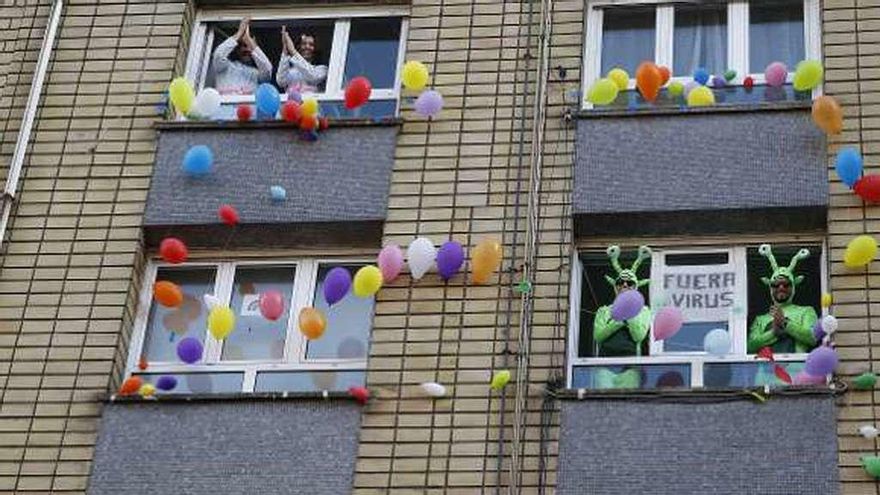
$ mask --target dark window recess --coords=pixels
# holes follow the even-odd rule
[[[810,250],[810,256],[800,261],[794,271],[795,276],[804,276],[803,282],[797,286],[793,303],[804,306],[813,306],[819,316],[821,313],[821,267],[822,245],[781,245],[772,244],[773,253],[780,267],[788,266],[793,255],[801,248],[806,248]],[[768,277],[773,273],[768,260],[759,254],[757,247],[748,249],[747,256],[748,273],[747,277],[748,289],[748,320],[749,324],[759,315],[766,314],[771,303],[770,289],[760,281],[762,277]]]
[[[349,43],[344,74],[343,87],[354,77],[365,76],[370,80],[373,88],[394,89],[397,68],[401,23],[400,18],[380,18],[368,19],[352,19],[350,28]]]
[[[665,255],[665,264],[668,266],[682,266],[705,265],[710,265],[727,264],[729,259],[729,254],[726,252],[720,252],[716,253],[675,254]]]

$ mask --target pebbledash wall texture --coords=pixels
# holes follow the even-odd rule
[[[576,132],[566,113],[577,100],[583,44],[583,1],[415,0],[411,5],[406,58],[426,61],[446,102],[442,115],[430,121],[415,117],[404,104],[383,241],[405,245],[418,234],[439,243],[452,237],[468,247],[488,236],[504,241],[504,270],[492,285],[473,288],[458,278],[445,285],[433,274],[415,284],[407,276],[379,292],[366,382],[376,398],[362,410],[359,447],[353,482],[353,493],[492,493],[516,480],[524,493],[552,492],[555,482],[559,402],[545,400],[544,386],[563,379],[572,234],[570,196]],[[78,0],[66,2],[2,252],[0,276],[0,493],[86,492],[104,397],[119,386],[145,258],[141,226],[155,156],[157,109],[169,80],[182,71],[195,4],[183,2],[125,2]],[[840,99],[846,113],[844,134],[829,141],[829,157],[843,144],[860,147],[869,173],[880,170],[880,2],[869,0],[822,0],[825,91]],[[843,377],[880,366],[875,348],[880,280],[873,265],[863,272],[844,271],[840,262],[846,242],[856,233],[880,231],[878,207],[865,206],[829,173],[831,191],[828,232],[832,291],[841,328],[835,339],[843,361]],[[12,0],[0,6],[0,114],[2,167],[10,163],[52,2]],[[860,455],[879,452],[876,442],[857,436],[856,427],[877,418],[877,393],[850,391],[838,401],[841,493],[880,494],[857,462]],[[511,369],[522,386],[491,393],[486,385],[494,369]],[[435,380],[448,386],[448,397],[431,402],[419,394],[418,383]],[[525,275],[535,282],[525,296],[513,288]],[[530,196],[530,179],[540,170],[540,188]]]

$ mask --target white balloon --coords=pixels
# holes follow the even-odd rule
[[[204,294],[203,298],[205,305],[210,309],[216,306],[220,306],[221,302],[219,298],[211,294]]]
[[[214,118],[220,110],[221,104],[221,95],[213,88],[203,88],[198,94],[193,104],[192,111],[198,118],[209,119]]]
[[[704,336],[704,350],[713,356],[722,357],[730,353],[731,341],[730,333],[723,329],[719,328],[711,331]]]
[[[858,430],[860,435],[864,437],[869,439],[876,438],[880,435],[880,431],[875,427],[871,425],[861,425]]]
[[[825,315],[821,321],[821,327],[824,332],[828,335],[833,334],[837,330],[838,326],[838,322],[836,318],[832,315]]]
[[[430,240],[424,237],[419,237],[410,244],[407,250],[407,260],[413,279],[418,280],[422,278],[434,265],[436,257],[436,248]]]
[[[427,396],[438,398],[444,397],[446,394],[446,388],[442,385],[438,383],[434,382],[426,382],[421,384],[421,387]]]

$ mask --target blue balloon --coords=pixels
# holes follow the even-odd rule
[[[258,113],[274,118],[280,107],[280,96],[276,88],[272,85],[267,83],[262,83],[257,89],[255,93],[255,100]]]
[[[197,145],[191,147],[185,154],[182,164],[183,171],[188,175],[195,177],[207,175],[211,171],[213,163],[213,155],[210,149],[204,145]]]
[[[694,80],[701,85],[705,86],[708,82],[710,78],[710,74],[706,69],[701,67],[696,69],[693,76]]]
[[[282,201],[286,200],[287,194],[285,189],[280,186],[274,185],[270,187],[270,191],[271,197],[273,201]]]
[[[837,173],[843,183],[852,188],[861,176],[863,169],[863,160],[858,151],[852,148],[846,148],[841,150],[838,154],[835,167]]]

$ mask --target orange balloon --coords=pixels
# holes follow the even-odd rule
[[[665,66],[658,66],[658,70],[660,71],[661,77],[661,85],[665,85],[669,80],[671,77],[671,72],[669,68]]]
[[[180,288],[172,282],[166,281],[159,281],[154,284],[154,297],[161,305],[172,308],[179,307],[183,302],[183,294]]]
[[[503,254],[502,246],[496,241],[492,240],[483,240],[471,251],[471,279],[472,283],[481,285],[487,283],[492,275],[500,266]]]
[[[299,315],[298,320],[300,331],[310,340],[314,340],[320,338],[323,334],[326,328],[326,318],[320,310],[312,307],[307,307],[302,309]]]
[[[841,134],[843,127],[843,111],[838,102],[832,97],[824,95],[817,98],[814,102],[812,108],[812,117],[815,124],[827,134]]]
[[[140,389],[143,384],[143,382],[141,378],[137,376],[131,376],[124,381],[121,386],[119,390],[119,395],[131,395],[137,393]]]
[[[663,83],[663,77],[659,68],[653,62],[644,62],[638,66],[636,73],[636,85],[645,100],[651,102],[655,101],[659,93],[660,88]]]

